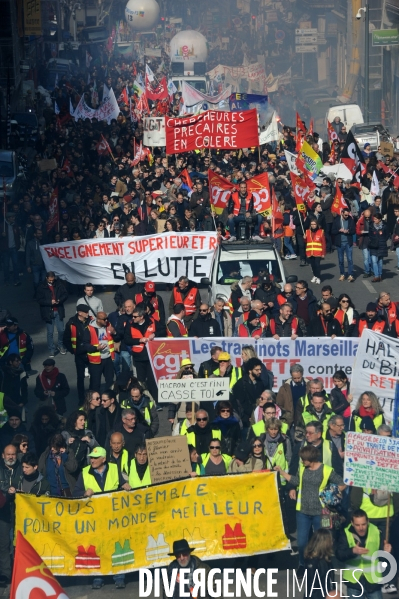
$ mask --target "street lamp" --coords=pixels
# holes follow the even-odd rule
[[[356,15],[356,19],[360,21],[363,11],[365,18],[365,78],[364,76],[365,84],[364,113],[365,122],[369,124],[369,9],[368,0],[365,0],[365,6],[359,9]]]

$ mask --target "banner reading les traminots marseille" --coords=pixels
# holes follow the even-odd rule
[[[151,280],[157,283],[173,283],[181,276],[188,276],[192,281],[200,282],[201,278],[209,276],[212,260],[217,244],[217,233],[209,232],[197,233],[167,233],[138,237],[110,238],[85,240],[43,245],[40,248],[47,271],[53,271],[61,278],[73,284],[84,284],[88,281],[105,285],[119,285],[125,283],[125,275],[129,272],[135,273],[137,280],[143,282]]]
[[[156,339],[148,344],[149,352],[155,379],[174,378],[179,370],[181,359],[190,358],[193,362],[197,372],[201,362],[210,359],[210,351],[213,346],[219,346],[231,356],[233,366],[241,366],[242,362],[241,352],[244,345],[253,345],[259,357],[275,375],[274,388],[278,389],[283,382],[290,377],[290,366],[297,363],[302,365],[306,376],[310,378],[319,378],[323,380],[325,388],[330,390],[333,386],[332,375],[336,370],[341,369],[350,377],[358,345],[358,339],[348,338],[332,338],[299,338],[295,340],[288,338],[283,338],[278,341],[274,339],[261,339],[257,341],[251,338]]]

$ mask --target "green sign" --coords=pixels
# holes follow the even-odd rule
[[[376,30],[372,31],[372,46],[380,46],[399,45],[399,34],[398,29],[387,29],[385,30]]]

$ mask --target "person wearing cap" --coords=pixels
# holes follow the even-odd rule
[[[186,580],[188,577],[189,582],[184,587],[185,596],[190,597],[194,586],[193,579],[193,574],[195,570],[200,570],[203,572],[197,575],[203,580],[207,580],[210,569],[208,565],[197,557],[191,554],[196,549],[190,547],[186,539],[181,539],[173,542],[173,546],[172,553],[168,553],[175,558],[167,567],[167,576],[170,584],[173,579],[176,581],[173,590],[172,599],[181,599],[179,582],[180,576],[180,569],[184,569],[186,572],[189,571],[189,575],[186,574]],[[174,575],[174,570],[178,570],[176,578]],[[166,595],[164,591],[163,599],[166,599]]]
[[[79,405],[83,405],[85,398],[85,390],[84,385],[85,373],[85,369],[88,365],[88,360],[87,353],[96,349],[90,344],[91,338],[89,328],[90,317],[89,316],[89,307],[85,304],[81,304],[76,307],[77,312],[74,316],[70,318],[65,328],[64,339],[64,344],[68,351],[75,356],[75,363],[77,378],[77,386]]]
[[[60,372],[58,368],[55,365],[55,359],[49,358],[43,361],[44,370],[36,378],[36,383],[34,391],[35,396],[42,402],[41,406],[47,405],[54,406],[57,413],[61,416],[66,412],[66,398],[70,392],[70,388],[66,376]]]
[[[40,307],[41,318],[46,323],[47,333],[47,341],[50,359],[54,357],[56,347],[54,340],[54,326],[56,326],[58,334],[58,348],[61,354],[66,354],[63,340],[65,311],[64,304],[68,297],[67,291],[62,281],[56,277],[54,272],[48,271],[46,274],[46,280],[39,284],[36,295],[36,299]]]
[[[20,246],[21,231],[19,226],[16,225],[14,213],[7,213],[4,222],[0,236],[0,251],[2,256],[4,284],[8,286],[10,279],[10,273],[9,266],[11,260],[12,261],[14,285],[18,286],[21,284],[19,276],[18,253]]]
[[[370,417],[375,431],[380,425],[385,423],[384,414],[383,409],[376,394],[371,391],[366,391],[360,395],[355,408],[352,413],[349,428],[350,431],[361,432],[362,430],[361,426],[363,421],[366,417]]]
[[[147,281],[144,285],[143,292],[137,293],[134,299],[136,305],[143,303],[151,307],[151,317],[160,325],[165,325],[165,312],[164,303],[161,296],[156,293],[156,287],[155,283],[151,281]]]
[[[344,281],[346,278],[348,282],[354,282],[353,271],[353,238],[356,232],[355,222],[351,215],[351,212],[349,208],[343,208],[340,215],[335,218],[332,225],[331,234],[334,239],[334,244],[337,248],[340,273],[339,281]],[[345,253],[347,260],[347,275],[345,272],[344,259]]]
[[[245,473],[250,472],[263,470],[263,462],[262,460],[251,455],[251,446],[246,443],[242,443],[236,448],[234,457],[231,461],[228,467],[227,472],[229,474]]]
[[[102,374],[105,379],[106,388],[111,388],[114,377],[114,370],[113,363],[115,356],[113,335],[116,331],[108,323],[106,313],[102,311],[97,313],[96,319],[89,324],[88,328],[90,336],[90,343],[92,347],[87,353],[89,373],[90,373],[90,389],[100,392]]]
[[[98,312],[103,312],[103,305],[101,299],[94,296],[94,287],[92,283],[89,282],[84,285],[84,293],[83,297],[79,298],[76,304],[77,306],[81,304],[85,304],[86,303],[89,307],[89,314],[91,319],[94,320]]]
[[[236,383],[242,376],[242,371],[241,367],[233,367],[231,363],[231,355],[227,352],[221,351],[217,358],[219,367],[213,371],[211,377],[228,377],[230,380],[230,389],[232,389]]]
[[[369,302],[366,307],[365,313],[361,314],[359,318],[358,325],[357,335],[355,336],[362,337],[363,332],[366,328],[377,332],[383,334],[388,334],[388,328],[387,323],[385,318],[382,314],[377,312],[377,304],[374,302]]]
[[[90,465],[85,467],[79,475],[73,493],[73,497],[90,497],[97,493],[110,492],[122,489],[127,491],[131,490],[131,486],[125,480],[121,472],[119,472],[117,464],[107,462],[107,453],[105,449],[101,447],[95,447],[89,454]],[[117,574],[113,577],[116,589],[121,589],[125,588],[125,574]],[[104,584],[103,578],[96,576],[92,583],[92,589],[100,589]]]
[[[198,338],[221,337],[221,332],[219,324],[216,319],[213,318],[210,312],[210,306],[205,303],[201,303],[199,310],[199,314],[197,318],[192,322],[190,329],[189,336]]]
[[[245,338],[251,337],[255,339],[265,338],[267,335],[268,326],[261,321],[260,316],[255,310],[251,310],[248,315],[248,317],[245,322],[241,323],[238,327],[237,336]]]
[[[18,319],[9,315],[4,321],[5,327],[0,332],[0,364],[5,362],[8,355],[12,353],[20,356],[23,365],[27,374],[34,374],[30,364],[34,349],[31,336],[29,335],[18,326]]]
[[[183,304],[185,309],[184,322],[188,330],[194,319],[198,317],[200,304],[201,304],[200,292],[196,283],[190,280],[185,276],[181,276],[173,286],[169,304],[169,313],[173,315],[173,309],[176,304]]]
[[[185,313],[185,308],[183,303],[178,303],[173,306],[173,313],[169,318],[166,324],[166,333],[167,337],[171,338],[175,338],[188,337],[188,332],[184,321]]]

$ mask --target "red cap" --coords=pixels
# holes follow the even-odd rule
[[[144,288],[145,291],[150,293],[154,293],[155,291],[155,283],[149,281],[145,283]]]

